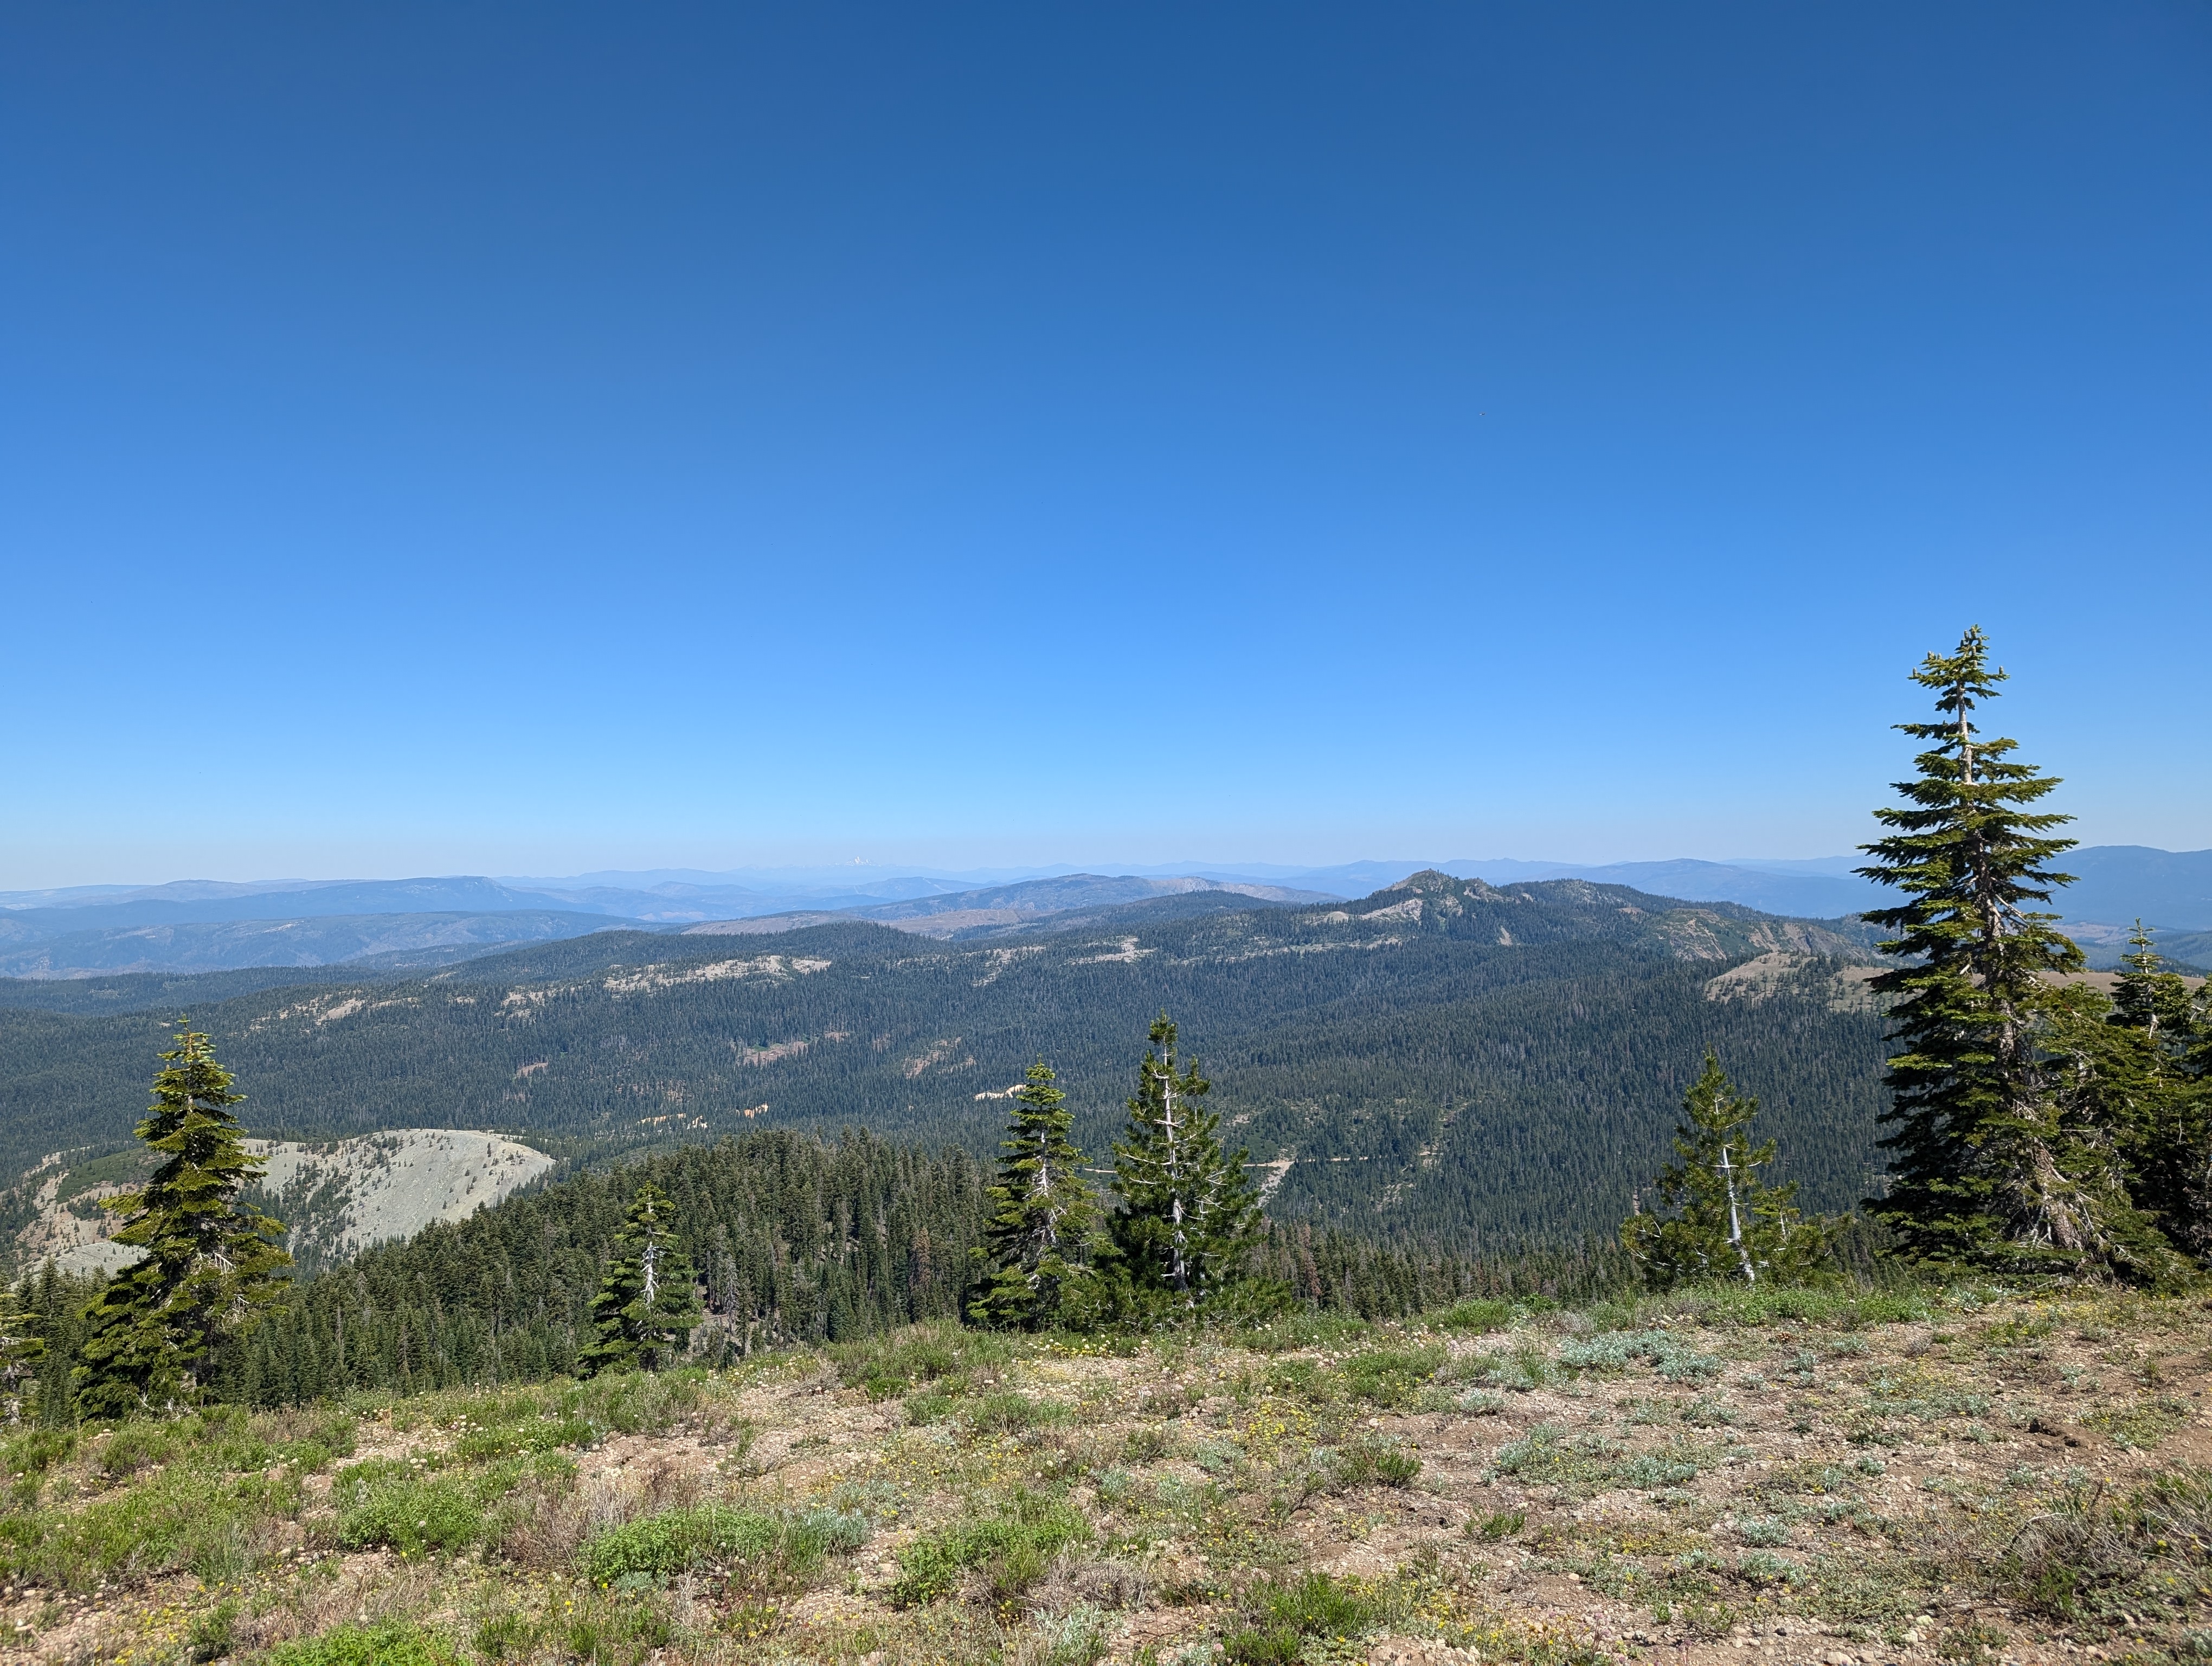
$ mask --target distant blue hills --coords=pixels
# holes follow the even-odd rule
[[[553,879],[453,876],[385,880],[193,881],[0,893],[0,976],[70,977],[127,972],[198,971],[258,965],[440,963],[516,944],[617,927],[678,930],[711,921],[844,915],[902,925],[922,916],[990,912],[1030,918],[1200,891],[1224,891],[1223,906],[1261,906],[1319,896],[1363,897],[1426,868],[1498,884],[1574,878],[1692,902],[1730,902],[1781,915],[1829,920],[1883,905],[1889,895],[1850,873],[1860,857],[1643,861],[1594,866],[1500,858],[1360,861],[1322,867],[1195,863],[1088,873],[1064,866],[960,872],[872,868],[611,871]],[[2069,853],[2063,866],[2078,879],[2053,902],[2095,964],[2113,964],[2136,919],[2157,927],[2167,952],[2189,964],[2212,962],[2212,850],[2178,853],[2137,846],[2096,846]]]

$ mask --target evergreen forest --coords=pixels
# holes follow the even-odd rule
[[[1883,1023],[1862,981],[1871,934],[1851,921],[1820,925],[1569,880],[1500,887],[1426,873],[1354,904],[1154,914],[1140,904],[1113,928],[947,946],[862,923],[746,938],[607,933],[471,962],[430,977],[311,982],[235,994],[237,973],[210,978],[211,1001],[193,1000],[193,980],[167,980],[155,1004],[118,1014],[0,1007],[0,1166],[18,1174],[57,1149],[108,1150],[128,1141],[150,1057],[183,1011],[244,1083],[243,1121],[259,1137],[331,1138],[403,1126],[493,1128],[563,1157],[597,1161],[766,1128],[833,1134],[848,1125],[992,1158],[1012,1091],[1037,1057],[1050,1059],[1073,1116],[1073,1140],[1103,1170],[1121,1122],[1133,1040],[1164,1009],[1215,1085],[1210,1104],[1260,1164],[1271,1217],[1366,1236],[1451,1242],[1476,1254],[1611,1231],[1635,1186],[1664,1159],[1674,1107],[1710,1048],[1763,1104],[1782,1166],[1820,1209],[1850,1207],[1873,1172]]]

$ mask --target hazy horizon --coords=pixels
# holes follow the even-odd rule
[[[921,862],[740,864],[720,868],[668,864],[589,867],[561,873],[529,873],[487,868],[310,874],[176,874],[162,879],[97,879],[23,885],[0,883],[0,897],[110,890],[145,890],[198,883],[268,888],[477,877],[510,886],[568,885],[761,880],[822,888],[848,878],[860,882],[913,877],[972,883],[977,887],[1079,873],[1161,878],[1215,875],[1286,880],[1340,870],[1444,865],[1456,868],[1492,864],[1502,869],[1550,867],[1594,869],[1692,861],[1779,874],[1846,877],[1868,859],[1853,852],[1820,857],[1633,855],[1593,860],[1505,855],[1471,856],[1435,853],[1385,857],[1366,856],[1300,863],[1210,859],[1139,863],[1115,859],[981,865],[966,867]],[[2162,849],[2124,842],[2123,848]]]

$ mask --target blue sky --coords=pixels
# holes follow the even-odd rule
[[[2212,582],[2212,11],[2193,3],[2099,5],[564,7],[489,4],[14,8],[0,21],[0,506],[9,621],[0,884],[800,862],[1335,861],[1368,855],[1814,855],[1855,843],[1904,761],[1911,663],[1978,620],[2015,676],[2001,723],[2059,774],[2089,840],[2212,845],[2206,633]]]

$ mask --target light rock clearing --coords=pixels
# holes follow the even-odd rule
[[[268,1163],[264,1185],[271,1194],[305,1195],[335,1180],[347,1194],[343,1214],[325,1234],[325,1244],[334,1254],[348,1254],[376,1243],[408,1237],[434,1223],[456,1221],[499,1201],[554,1168],[555,1159],[540,1152],[484,1131],[408,1128],[325,1143],[247,1141]]]

